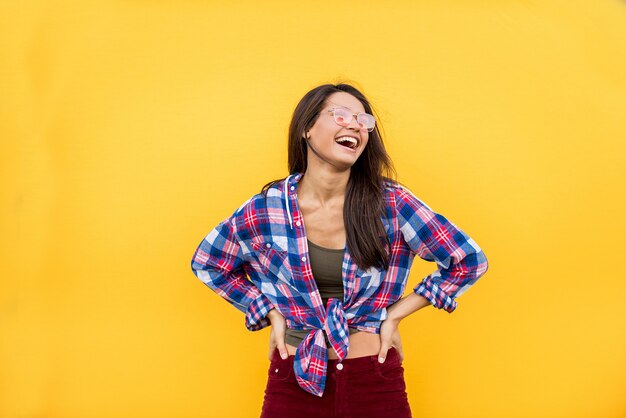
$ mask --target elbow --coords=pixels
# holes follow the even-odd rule
[[[212,267],[204,262],[205,260],[199,259],[197,253],[192,259],[190,263],[190,267],[194,275],[204,283],[206,284],[210,281],[211,277],[211,273]]]
[[[191,260],[190,265],[191,269],[195,275],[199,277],[200,272],[205,271],[209,269],[209,254],[201,249],[201,247],[198,247],[195,252]]]
[[[488,271],[489,264],[486,255],[480,248],[473,253],[466,256],[459,264],[459,275],[464,278],[459,286],[463,289],[472,285]],[[461,291],[462,294],[465,291]]]
[[[475,278],[476,280],[484,275],[488,269],[489,265],[489,262],[483,250],[480,251],[476,253],[475,268],[474,267],[475,273]]]
[[[191,264],[191,270],[195,276],[195,277],[199,278],[200,269],[198,268],[196,264],[192,261]]]
[[[201,269],[202,271],[202,267],[198,262],[195,254],[190,263],[190,267],[194,275],[198,276],[198,273]]]

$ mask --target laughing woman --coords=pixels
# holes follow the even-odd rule
[[[192,270],[200,280],[244,314],[247,330],[256,331],[271,325],[268,374],[261,417],[411,417],[404,377],[402,344],[398,325],[402,319],[429,304],[451,313],[458,307],[456,300],[487,271],[488,263],[484,253],[473,239],[442,215],[435,212],[407,188],[388,176],[395,171],[385,148],[370,103],[360,91],[348,84],[324,84],[306,93],[295,108],[289,130],[288,155],[289,176],[267,184],[206,235],[196,250],[191,263]],[[437,269],[415,285],[408,296],[402,297],[415,255],[422,259],[436,263]]]

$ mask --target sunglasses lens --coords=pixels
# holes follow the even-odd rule
[[[334,118],[336,123],[343,126],[347,126],[350,122],[352,115],[348,112],[342,109],[335,109],[334,112]]]
[[[335,122],[342,126],[348,126],[352,120],[353,116],[349,111],[340,108],[336,108],[333,112]],[[371,132],[374,128],[375,124],[375,120],[373,116],[369,114],[365,113],[361,113],[357,115],[357,122],[361,130],[362,129],[366,129]]]
[[[375,124],[375,120],[373,116],[368,114],[362,113],[360,115],[359,113],[357,120],[361,129],[366,129],[371,132],[374,128]]]

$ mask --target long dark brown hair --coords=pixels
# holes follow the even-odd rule
[[[390,245],[381,219],[383,208],[383,181],[392,181],[390,174],[396,177],[396,172],[392,162],[385,149],[380,131],[380,119],[374,112],[369,102],[361,92],[351,85],[340,82],[340,84],[324,84],[307,92],[295,108],[289,128],[288,149],[288,167],[290,175],[299,172],[304,173],[307,168],[307,144],[303,138],[305,134],[315,123],[329,96],[337,92],[349,93],[361,102],[366,112],[374,115],[377,121],[374,130],[369,133],[368,141],[363,152],[352,167],[346,191],[343,214],[348,249],[354,261],[360,268],[365,270],[373,266],[387,269],[389,262],[388,246]],[[266,195],[269,188],[285,179],[278,179],[263,185],[262,192]]]

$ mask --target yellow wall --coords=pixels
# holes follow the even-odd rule
[[[0,1],[0,417],[255,417],[260,412],[266,375],[269,328],[252,334],[245,329],[243,315],[205,287],[190,271],[190,258],[203,236],[268,181],[286,175],[286,133],[291,111],[304,92],[323,82],[355,81],[378,109],[399,178],[429,205],[458,224],[482,246],[491,262],[489,272],[459,300],[459,308],[451,315],[429,306],[401,323],[409,398],[415,417],[575,417],[616,418],[626,416],[626,274],[623,267],[625,223],[626,4],[622,1],[425,1],[388,4],[350,1],[293,6],[291,2],[117,1]],[[417,259],[407,290],[436,266]]]

